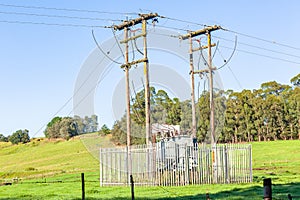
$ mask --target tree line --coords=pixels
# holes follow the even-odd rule
[[[98,119],[97,115],[93,115],[90,117],[86,116],[83,118],[79,117],[81,116],[67,117],[58,117],[60,116],[55,117],[48,123],[46,128],[44,132],[46,138],[62,138],[67,140],[75,136],[83,134],[90,133],[98,131]]]
[[[259,89],[249,90],[245,90],[238,92],[231,90],[224,91],[222,90],[214,91],[215,111],[215,125],[218,142],[228,143],[275,140],[300,139],[300,73],[290,80],[291,85],[286,85],[278,83],[274,81],[263,83]],[[170,98],[165,90],[160,90],[156,91],[155,88],[151,87],[151,123],[158,123],[165,124],[180,125],[181,133],[190,134],[192,125],[191,100],[181,101],[177,98]],[[131,138],[132,144],[138,144],[145,143],[145,109],[144,90],[135,94],[131,102],[132,134]],[[209,141],[210,121],[210,114],[209,95],[208,91],[203,91],[196,103],[197,127],[197,136],[198,142],[202,142]],[[120,144],[126,144],[126,112],[121,119],[116,121],[111,131],[113,141]]]
[[[98,119],[97,115],[93,115],[89,117],[87,115],[83,118],[79,117],[81,116],[67,117],[61,117],[57,116],[55,117],[48,123],[44,132],[45,137],[50,139],[53,138],[53,139],[58,138],[66,139],[67,140],[75,136],[88,133],[97,132],[98,130]],[[30,142],[29,130],[26,129],[22,130],[21,129],[6,137],[5,135],[1,134],[0,135],[0,142],[10,142],[13,144],[23,143],[27,143]]]
[[[29,132],[30,131],[26,129],[22,130],[20,130],[22,129],[18,130],[11,135],[7,136],[7,137],[2,134],[0,134],[0,142],[11,142],[13,144],[23,143],[24,144],[30,142]]]

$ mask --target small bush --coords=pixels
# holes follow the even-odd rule
[[[30,142],[29,132],[26,128],[25,130],[19,130],[15,132],[9,137],[9,141],[13,144],[23,143],[24,144]]]
[[[26,171],[36,171],[37,169],[33,167],[29,167],[24,170]]]

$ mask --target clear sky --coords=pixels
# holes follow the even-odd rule
[[[156,12],[161,15],[171,18],[211,25],[217,24],[229,30],[237,32],[237,47],[231,61],[218,72],[225,89],[233,89],[239,91],[243,89],[254,89],[259,88],[261,83],[274,80],[283,84],[289,84],[289,80],[300,72],[300,43],[299,36],[300,2],[295,0],[287,1],[282,0],[274,1],[269,0],[263,1],[256,0],[252,1],[173,1],[147,1],[133,0],[129,1],[69,0],[0,0],[0,45],[0,90],[1,94],[0,109],[0,134],[9,135],[19,129],[28,129],[32,137],[42,136],[45,125],[56,115],[63,116],[74,115],[72,99],[77,78],[82,66],[96,46],[91,33],[94,28],[99,44],[113,38],[112,30],[101,28],[61,26],[67,24],[91,26],[100,26],[111,25],[113,21],[137,17],[124,13]],[[98,86],[95,96],[95,112],[99,117],[100,125],[104,123],[113,125],[112,109],[102,110],[104,105],[98,105],[102,98],[113,95],[109,93],[105,94],[121,80],[116,76],[117,70],[112,70],[106,75],[102,85]],[[215,65],[221,66],[223,57],[227,59],[231,54],[234,43],[227,40],[235,40],[234,32],[219,31],[213,33],[213,42],[219,42],[219,48],[215,56]],[[204,28],[190,23],[164,19],[159,19],[158,25],[175,28],[192,30]],[[79,12],[54,9],[39,9],[36,7],[45,8],[56,8],[100,11],[100,13],[90,12]],[[73,17],[110,19],[105,21],[86,19],[77,19]],[[185,34],[185,30],[170,30],[179,34]],[[64,16],[71,16],[74,18],[58,17],[49,17],[49,15]],[[159,57],[155,62],[160,65],[167,56],[160,61]],[[108,14],[103,12],[120,12],[120,14]],[[112,107],[106,103],[104,107]],[[248,38],[244,35],[254,36]],[[188,68],[188,56],[186,62]]]

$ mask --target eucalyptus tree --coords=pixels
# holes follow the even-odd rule
[[[208,136],[210,123],[210,111],[209,96],[209,92],[205,91],[204,91],[198,100],[197,107],[198,112],[199,110],[199,115],[197,111],[197,113],[199,117],[197,123],[197,137],[200,142],[205,142],[203,141],[208,140]]]

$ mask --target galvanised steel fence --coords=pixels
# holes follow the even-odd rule
[[[133,175],[135,185],[148,185],[175,186],[195,184],[230,183],[243,183],[252,182],[252,149],[250,144],[219,144],[211,146],[198,144],[180,144],[173,142],[165,142],[163,141],[154,145],[146,145],[117,148],[100,148],[100,186],[117,185],[128,185],[130,180],[130,175]]]

